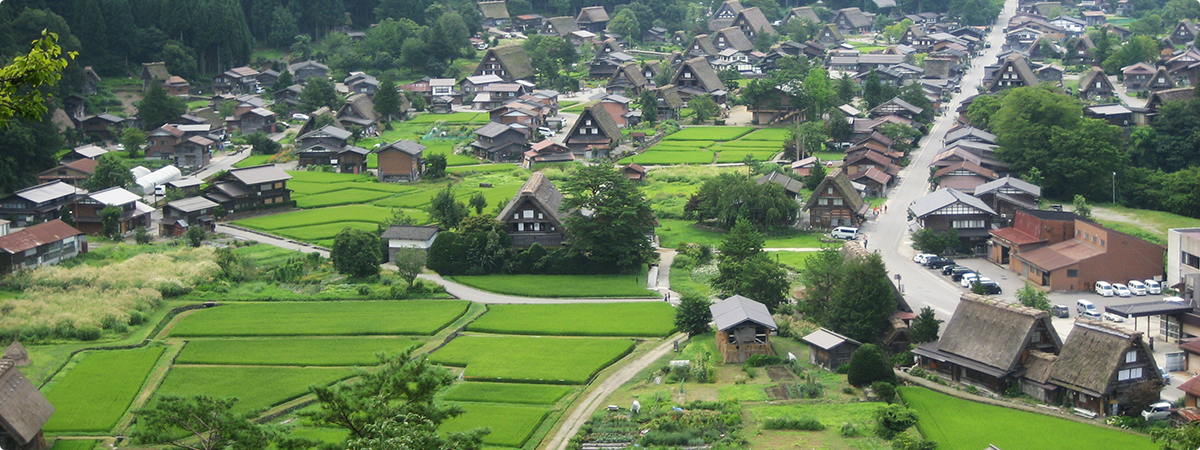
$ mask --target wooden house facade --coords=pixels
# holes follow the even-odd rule
[[[497,219],[505,224],[514,247],[527,248],[536,242],[544,247],[559,247],[567,238],[567,231],[563,222],[567,214],[561,210],[563,195],[542,172],[534,172],[500,213]]]
[[[809,212],[809,226],[826,229],[842,226],[859,226],[865,219],[868,207],[858,191],[854,189],[848,177],[839,167],[829,172],[826,177],[814,190],[812,195],[805,204],[803,209]]]
[[[770,333],[779,329],[764,304],[739,295],[735,295],[709,306],[717,327],[716,342],[717,351],[725,364],[735,363],[740,364],[753,355],[775,355],[774,350],[770,342]]]
[[[828,370],[835,370],[844,365],[849,364],[852,355],[863,344],[859,342],[824,328],[820,328],[816,331],[803,337],[803,341],[809,345],[809,363],[822,367]]]

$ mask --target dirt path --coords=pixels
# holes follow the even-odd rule
[[[615,372],[586,396],[569,415],[547,447],[548,450],[560,450],[565,449],[569,440],[577,434],[581,427],[595,412],[611,394],[641,371],[657,360],[671,351],[676,343],[686,339],[686,334],[679,333],[661,344],[657,347],[621,368]]]
[[[1158,229],[1152,224],[1140,220],[1137,216],[1124,213],[1102,207],[1092,206],[1092,212],[1093,218],[1097,220],[1101,220],[1131,224],[1140,228],[1148,232],[1156,233],[1164,233],[1164,231]]]

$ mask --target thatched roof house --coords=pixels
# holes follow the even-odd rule
[[[0,358],[0,389],[5,393],[0,403],[0,447],[9,450],[39,450],[49,447],[42,434],[42,428],[56,410],[34,385],[16,368],[13,361]]]
[[[963,295],[953,316],[938,341],[921,345],[914,351],[922,367],[958,382],[976,385],[997,392],[1002,392],[1019,379],[1030,351],[1036,350],[1056,354],[1063,345],[1054,329],[1047,312],[970,293]]]
[[[17,366],[27,366],[31,364],[31,361],[26,350],[18,340],[14,339],[13,343],[8,347],[0,359],[12,361]]]
[[[514,247],[528,247],[535,243],[548,247],[559,247],[566,240],[567,234],[564,222],[567,214],[562,211],[563,195],[549,179],[541,172],[534,172],[500,213],[497,220],[505,223]]]
[[[1063,388],[1063,399],[1085,409],[1101,414],[1119,414],[1123,408],[1117,401],[1125,391],[1143,382],[1161,379],[1153,354],[1143,340],[1141,331],[1131,331],[1099,321],[1077,319],[1074,326],[1055,361],[1048,382]]]

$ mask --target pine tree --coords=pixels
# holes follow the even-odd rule
[[[152,82],[145,96],[137,105],[139,114],[143,122],[143,130],[153,130],[173,119],[177,118],[186,112],[186,101],[174,96],[168,95],[161,83]]]
[[[691,336],[707,333],[711,330],[712,313],[708,306],[712,305],[710,300],[694,292],[687,292],[682,295],[681,301],[676,311],[674,322],[676,327],[679,331],[688,333]]]
[[[384,116],[387,122],[391,122],[392,117],[399,114],[401,104],[399,94],[396,88],[395,82],[389,77],[384,77],[373,99],[376,112]]]

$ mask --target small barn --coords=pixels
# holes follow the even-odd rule
[[[40,450],[49,447],[42,433],[42,428],[56,410],[44,396],[15,366],[14,360],[0,359],[0,388],[4,393],[4,399],[0,404],[0,448],[16,450]]]
[[[723,363],[743,363],[751,355],[775,355],[769,340],[770,333],[778,328],[765,305],[740,295],[735,295],[710,306],[710,309],[718,330],[716,337],[716,346],[722,357]]]
[[[829,370],[835,370],[843,365],[849,364],[852,354],[863,344],[859,342],[824,328],[820,328],[816,331],[803,337],[804,342],[809,343],[809,363],[820,366]]]

